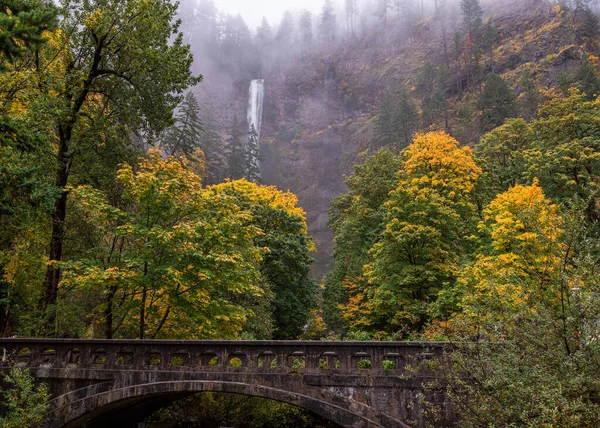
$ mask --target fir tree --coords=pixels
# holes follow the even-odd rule
[[[313,37],[312,16],[311,12],[306,10],[302,12],[299,23],[299,27],[301,46],[301,54],[305,55],[311,47],[313,42]]]
[[[584,37],[591,39],[599,35],[600,35],[600,24],[597,14],[588,7],[583,8],[584,17],[584,21],[580,29]]]
[[[294,21],[292,15],[289,11],[286,11],[283,16],[276,35],[275,39],[277,43],[278,48],[280,48],[280,52],[285,56],[290,54],[291,49],[294,36]]]
[[[204,152],[207,161],[206,170],[206,184],[214,184],[220,182],[227,176],[228,172],[226,166],[227,160],[224,156],[225,152],[225,145],[223,139],[218,131],[218,125],[216,122],[212,104],[209,99],[205,104],[203,120],[204,124],[204,129],[201,135],[200,142],[200,146]]]
[[[534,79],[530,73],[525,73],[521,79],[521,85],[523,93],[523,101],[522,105],[525,118],[530,119],[536,116],[540,100],[540,95],[536,87]]]
[[[463,15],[463,23],[464,29],[468,34],[472,42],[476,40],[478,31],[481,27],[483,12],[479,0],[461,0],[461,11]]]
[[[579,87],[586,95],[589,100],[596,98],[596,96],[600,95],[600,79],[596,70],[594,66],[584,57],[581,62],[580,67],[576,75],[576,81]]]
[[[398,151],[407,146],[410,142],[417,128],[418,114],[410,95],[406,90],[402,89],[393,95],[388,93],[384,97],[379,107],[379,111],[375,125],[375,135],[377,147],[394,147]]]
[[[569,76],[566,72],[562,72],[559,74],[558,81],[558,86],[564,96],[567,97],[569,96],[569,90],[571,87],[572,82]]]
[[[482,48],[488,51],[490,57],[490,61],[492,73],[494,73],[494,62],[493,57],[494,45],[498,36],[498,32],[496,28],[495,28],[492,23],[490,18],[486,23],[483,29],[482,40]]]
[[[336,35],[336,18],[332,2],[332,0],[325,0],[322,10],[320,30],[321,37],[328,47],[335,41]]]
[[[245,168],[246,172],[245,176],[247,180],[252,181],[259,181],[261,177],[260,171],[259,160],[259,151],[258,134],[253,124],[252,123],[249,133],[248,142],[246,146],[245,157]]]
[[[46,30],[51,30],[56,27],[58,10],[50,4],[45,4],[41,2],[35,2],[24,0],[5,0],[0,3],[0,28],[2,28],[0,39],[0,53],[3,55],[0,59],[0,71],[4,71],[6,67],[4,61],[12,62],[15,59],[20,57],[28,50],[35,50],[46,41],[41,34]]]
[[[241,139],[239,128],[239,122],[237,116],[234,116],[231,128],[230,137],[227,141],[228,145],[228,176],[232,179],[239,179],[245,176],[245,154]]]
[[[502,125],[507,118],[515,117],[518,115],[517,100],[515,93],[499,75],[495,74],[491,74],[485,81],[484,90],[480,97],[478,104],[481,111],[481,131],[486,132],[491,130],[498,126]]]
[[[191,90],[184,98],[179,107],[176,117],[176,123],[165,131],[161,139],[160,144],[167,154],[174,156],[181,156],[190,157],[200,145],[201,134],[203,130],[201,121],[199,115],[200,108],[196,99]]]
[[[409,145],[417,129],[418,123],[418,113],[409,93],[403,88],[397,93],[396,124],[395,130],[397,134],[396,149],[398,152]]]
[[[381,103],[380,102],[378,113],[375,124],[375,131],[376,147],[390,147],[395,141],[396,136],[395,131],[395,106],[393,97],[390,93],[386,93]]]

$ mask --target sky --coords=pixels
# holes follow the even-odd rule
[[[279,22],[283,14],[287,10],[298,10],[307,9],[314,13],[318,13],[322,6],[324,0],[215,0],[215,4],[220,11],[235,15],[240,13],[249,26],[253,28],[257,27],[260,23],[263,17],[267,18],[271,24]]]

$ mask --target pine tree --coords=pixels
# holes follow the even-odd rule
[[[395,130],[395,106],[393,97],[390,93],[386,93],[379,106],[378,113],[375,124],[375,133],[376,147],[391,147],[394,142],[396,137]]]
[[[328,47],[335,41],[336,35],[336,18],[332,2],[332,0],[325,0],[322,10],[320,30],[321,37]]]
[[[299,27],[301,46],[301,54],[304,55],[309,51],[312,46],[313,40],[313,35],[312,16],[311,12],[306,10],[302,12],[299,23]]]
[[[253,124],[251,126],[249,133],[248,142],[246,146],[245,157],[245,176],[247,180],[252,181],[260,181],[261,176],[260,172],[259,159],[259,151],[258,134]]]
[[[0,52],[3,56],[0,59],[0,71],[4,71],[5,67],[3,63],[6,60],[10,62],[19,57],[28,50],[34,50],[40,46],[46,41],[42,35],[45,30],[51,30],[55,28],[57,24],[57,9],[50,4],[45,4],[41,2],[35,2],[24,0],[5,0],[0,3],[0,16],[2,32],[0,39]]]
[[[477,38],[478,34],[477,33],[481,26],[483,13],[479,0],[461,0],[461,9],[463,16],[463,25],[464,29],[468,34],[470,38],[473,43]]]
[[[263,17],[262,21],[256,32],[256,44],[261,57],[263,69],[264,71],[268,71],[271,67],[273,42],[274,38],[271,26],[267,20],[267,19]]]
[[[584,21],[580,29],[584,37],[592,39],[600,34],[600,23],[598,17],[595,12],[588,7],[583,8],[584,17]]]
[[[402,89],[393,95],[389,93],[385,95],[380,105],[375,125],[375,139],[377,147],[394,147],[398,151],[405,147],[410,143],[417,127],[418,117],[418,113],[410,96],[406,90]]]
[[[528,119],[534,118],[537,114],[537,112],[540,100],[540,95],[536,87],[535,82],[531,74],[526,72],[521,79],[521,85],[523,93],[523,109],[525,118]]]
[[[396,96],[397,97],[396,118],[396,125],[395,130],[397,134],[396,149],[399,152],[410,144],[418,126],[418,113],[410,94],[403,87]]]
[[[588,100],[591,100],[595,98],[600,94],[600,79],[596,70],[594,66],[584,57],[581,62],[580,67],[576,75],[576,81],[579,87],[586,95]]]
[[[227,176],[228,172],[226,166],[227,160],[225,157],[225,144],[218,130],[218,124],[216,123],[215,116],[212,105],[209,98],[204,104],[204,116],[203,114],[204,129],[201,135],[200,145],[205,154],[207,163],[206,168],[206,184],[214,184],[222,181]]]
[[[492,23],[490,18],[486,23],[483,29],[482,40],[482,48],[488,51],[490,57],[490,61],[492,73],[495,73],[494,68],[493,51],[494,45],[498,36],[498,32],[496,28],[495,28]]]
[[[229,146],[228,149],[229,156],[228,157],[228,176],[232,179],[239,179],[245,176],[245,153],[241,138],[238,119],[236,114],[233,119],[231,128],[230,137],[227,141]]]
[[[199,114],[200,109],[196,98],[190,90],[186,95],[179,107],[176,116],[176,123],[165,131],[160,141],[160,145],[167,154],[174,156],[181,156],[190,157],[200,145],[201,134],[203,129]]]
[[[286,11],[283,16],[276,35],[275,39],[278,47],[283,55],[286,56],[290,54],[293,40],[294,36],[294,21],[292,15],[289,11]]]
[[[484,89],[478,102],[479,109],[481,110],[481,130],[483,133],[491,130],[503,124],[505,119],[518,116],[517,98],[514,92],[502,78],[496,74],[491,74],[485,81]]]

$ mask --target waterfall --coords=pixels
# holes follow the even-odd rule
[[[249,99],[247,115],[247,119],[249,130],[249,136],[246,148],[247,163],[246,166],[246,178],[251,181],[260,181],[261,174],[260,170],[259,151],[259,137],[261,128],[264,93],[264,80],[260,79],[251,80],[249,91]]]
[[[249,99],[247,115],[247,119],[249,130],[253,124],[258,135],[260,135],[262,120],[262,116],[264,93],[264,79],[255,79],[251,81],[249,92]]]

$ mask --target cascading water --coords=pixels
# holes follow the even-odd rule
[[[249,130],[249,137],[247,147],[248,164],[246,166],[246,177],[252,181],[260,179],[259,152],[259,137],[261,129],[264,92],[264,79],[256,79],[251,81],[249,92],[249,99],[247,115],[247,119]]]
[[[255,79],[251,81],[249,91],[249,100],[247,118],[249,129],[253,125],[258,135],[260,135],[262,120],[262,115],[264,95],[264,79]]]

